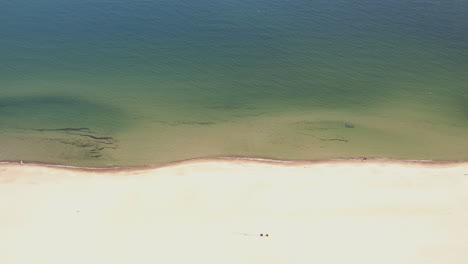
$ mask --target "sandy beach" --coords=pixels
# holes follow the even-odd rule
[[[432,264],[468,264],[468,163],[421,163],[386,161],[343,161],[308,163],[290,163],[262,162],[218,159],[189,161],[158,168],[91,170],[53,167],[27,164],[0,164],[0,264],[143,263],[287,263]]]

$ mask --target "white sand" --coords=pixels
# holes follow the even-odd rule
[[[420,165],[390,162],[351,162],[286,165],[224,160],[190,162],[157,169],[109,172],[72,170],[28,165],[0,165],[0,264],[6,264],[139,263],[288,263],[425,264],[438,263],[443,264],[468,263],[468,164],[436,165]],[[270,237],[260,237],[259,233],[268,233]],[[239,233],[253,234],[248,236]]]

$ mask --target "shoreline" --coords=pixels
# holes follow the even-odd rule
[[[125,171],[148,170],[172,167],[182,165],[201,163],[222,162],[260,164],[269,164],[279,166],[299,166],[310,165],[333,164],[345,164],[356,163],[377,164],[393,164],[406,165],[425,166],[430,167],[448,165],[461,165],[468,164],[468,160],[453,161],[449,160],[428,160],[406,159],[378,158],[359,158],[315,160],[285,160],[265,158],[227,156],[225,157],[216,157],[196,158],[170,162],[162,164],[151,165],[131,166],[91,167],[84,167],[62,164],[50,163],[35,161],[20,161],[10,160],[0,161],[0,167],[16,165],[19,166],[33,166],[47,168],[65,169],[79,171],[100,171],[104,172],[117,171]]]

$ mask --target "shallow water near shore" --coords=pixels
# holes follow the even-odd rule
[[[224,0],[220,1],[120,1],[98,0],[72,1],[42,0],[6,1],[0,11],[0,59],[0,160],[26,160],[82,166],[134,166],[163,163],[201,157],[240,156],[295,160],[370,157],[441,160],[468,160],[468,20],[468,1],[337,1]]]

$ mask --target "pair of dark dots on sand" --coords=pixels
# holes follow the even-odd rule
[[[268,234],[262,234],[261,232],[260,236],[263,237],[263,236],[268,237],[270,235]]]

